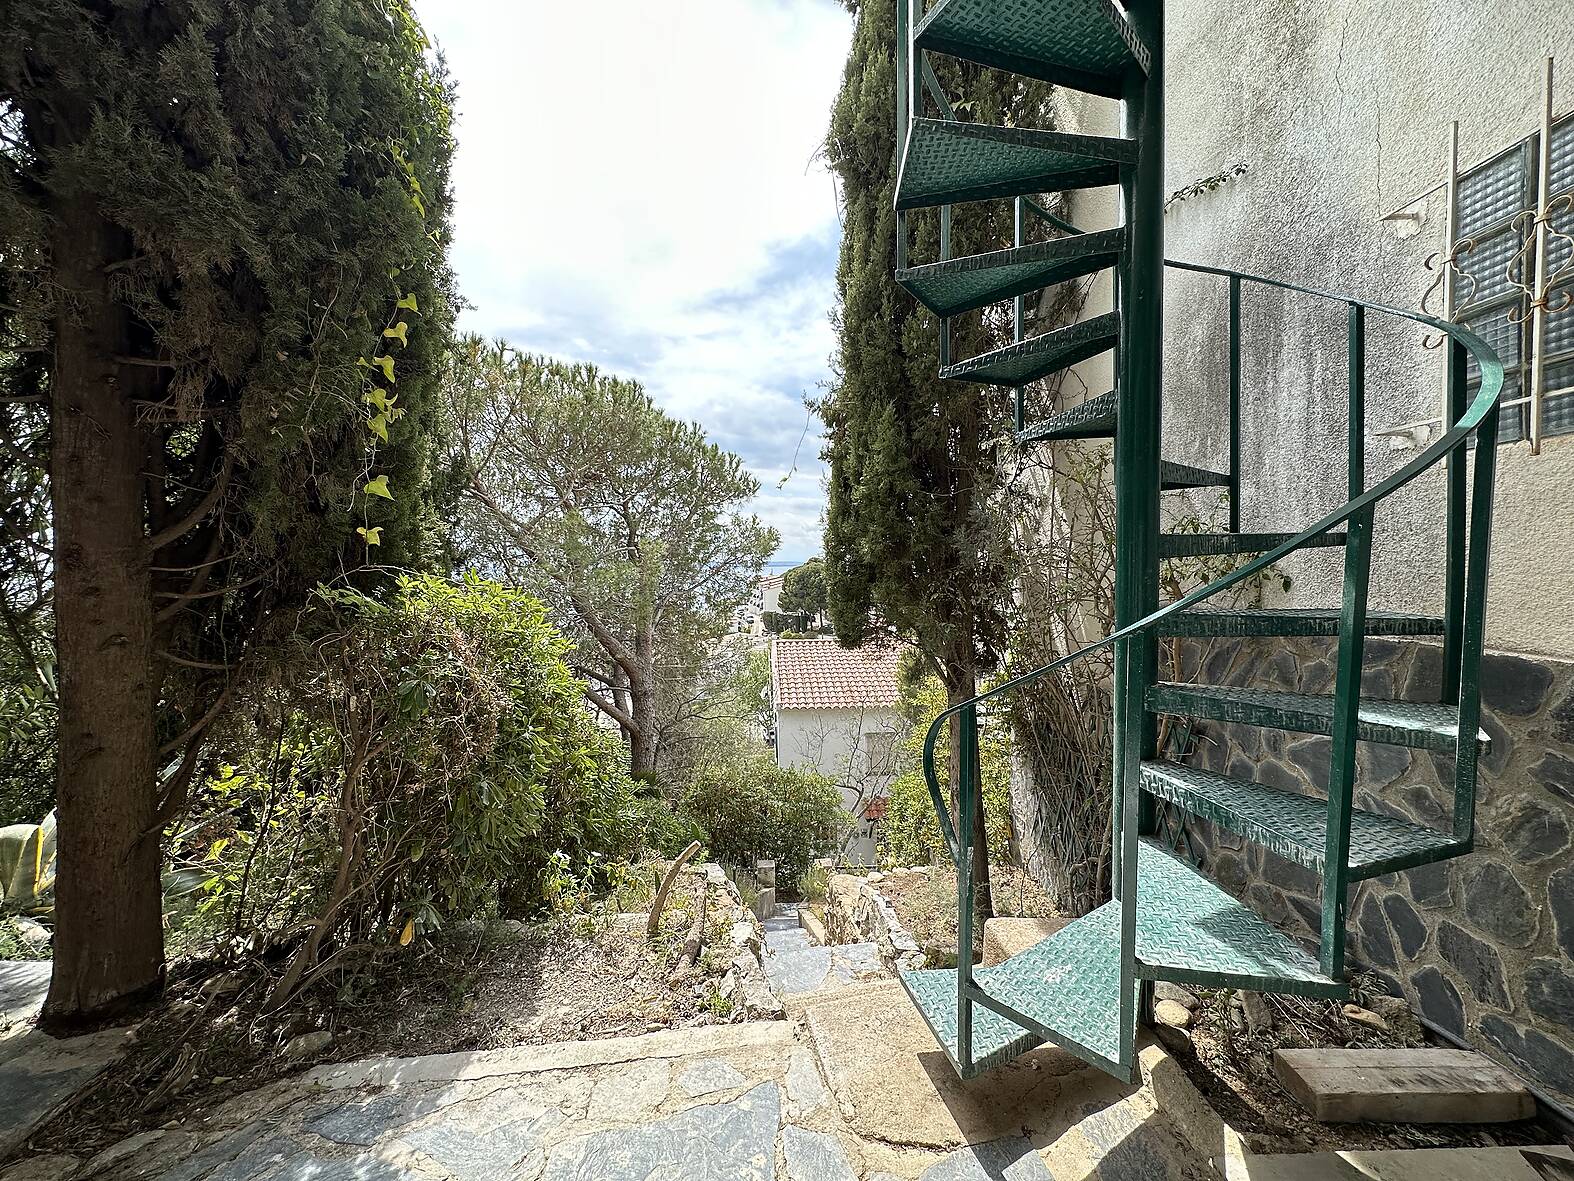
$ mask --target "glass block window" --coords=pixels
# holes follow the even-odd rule
[[[1533,345],[1528,296],[1516,283],[1533,286],[1533,250],[1515,258],[1527,244],[1528,232],[1514,229],[1514,218],[1523,211],[1539,208],[1565,194],[1574,195],[1574,117],[1555,125],[1552,131],[1550,188],[1544,199],[1538,191],[1539,133],[1459,177],[1455,229],[1457,240],[1470,239],[1474,246],[1460,258],[1460,272],[1455,278],[1455,318],[1480,334],[1499,351],[1506,367],[1505,402],[1520,397],[1528,389]],[[1540,347],[1544,364],[1542,434],[1574,434],[1574,241],[1573,207],[1554,216],[1546,265],[1556,284]],[[1508,443],[1525,438],[1529,427],[1529,407],[1520,405],[1503,411],[1500,439]],[[1471,390],[1478,387],[1479,374],[1472,364]],[[1558,308],[1565,291],[1571,299],[1571,307]]]

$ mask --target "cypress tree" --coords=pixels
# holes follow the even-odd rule
[[[1002,487],[1001,447],[1010,418],[1007,390],[939,381],[939,320],[894,284],[897,219],[892,206],[904,128],[896,127],[896,0],[846,0],[856,19],[853,43],[830,125],[826,154],[841,183],[844,225],[837,277],[837,353],[832,387],[818,408],[827,426],[826,458],[830,467],[825,553],[829,610],[837,635],[847,645],[887,632],[914,644],[954,704],[975,695],[979,676],[997,664],[1005,638],[1004,605],[1009,597],[1011,572],[997,539],[991,504]],[[939,80],[963,119],[998,125],[1045,125],[1050,87],[937,56],[932,58]],[[951,246],[957,258],[1012,245],[1012,203],[992,200],[956,209]],[[998,307],[953,320],[953,356],[965,358],[1004,342],[1008,326]],[[940,258],[939,211],[929,210],[909,215],[909,260],[919,264]],[[990,908],[982,800],[975,811],[978,908],[986,916]],[[951,782],[957,780],[958,732],[953,727]]]
[[[59,664],[59,853],[54,976],[43,1019],[57,1029],[105,1016],[158,989],[162,977],[161,836],[202,763],[203,740],[243,671],[256,666],[269,625],[320,579],[363,577],[369,560],[418,566],[432,557],[434,511],[427,470],[439,430],[433,386],[450,328],[451,281],[445,265],[450,93],[407,0],[39,0],[6,6],[0,16],[0,255],[6,274],[0,341],[47,359],[32,387],[4,393],[47,396],[56,639]]]

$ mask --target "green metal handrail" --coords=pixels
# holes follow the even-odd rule
[[[1484,636],[1484,594],[1500,399],[1505,369],[1494,349],[1470,330],[1420,313],[1266,277],[1194,263],[1166,261],[1171,268],[1228,278],[1231,286],[1232,479],[1238,480],[1239,433],[1235,421],[1239,395],[1239,306],[1242,281],[1340,302],[1351,308],[1351,343],[1364,354],[1365,313],[1390,314],[1440,331],[1452,340],[1449,369],[1450,413],[1459,416],[1452,427],[1407,464],[1367,491],[1358,491],[1364,435],[1355,360],[1352,354],[1351,500],[1311,526],[1227,575],[1068,655],[1017,676],[942,711],[930,725],[923,744],[922,765],[927,786],[956,869],[971,852],[972,791],[977,790],[977,707],[1120,641],[1149,631],[1169,616],[1192,607],[1249,578],[1348,521],[1356,525],[1347,552],[1346,588],[1353,579],[1360,583],[1360,603],[1353,605],[1347,592],[1346,612],[1355,609],[1364,623],[1366,569],[1371,545],[1371,520],[1375,505],[1445,458],[1450,461],[1444,695],[1457,694],[1464,685],[1458,731],[1460,756],[1475,759],[1479,709],[1476,679]],[[957,795],[968,841],[961,843],[940,787],[934,756],[939,734],[950,718],[961,716],[965,729]],[[1467,573],[1463,533],[1465,476],[1459,453],[1472,433],[1479,432],[1470,535],[1478,541],[1470,550]],[[1481,373],[1480,388],[1468,407],[1464,407],[1468,357],[1475,358]],[[1455,837],[1465,842],[1473,825],[1473,796],[1466,816],[1455,813]],[[1466,606],[1466,584],[1475,588]]]

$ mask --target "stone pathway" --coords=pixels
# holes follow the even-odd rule
[[[128,1029],[107,1030],[79,1037],[54,1040],[31,1027],[49,987],[51,961],[0,961],[0,1114],[0,1156],[13,1150],[32,1130],[114,1060],[129,1034]]]
[[[797,904],[784,904],[776,915],[765,921],[765,953],[762,963],[771,988],[782,998],[802,996],[861,982],[890,977],[875,943],[860,943],[831,946],[816,945],[799,925]]]
[[[922,1055],[910,1048],[929,1036],[895,981],[842,988],[807,1008],[803,1021],[761,1021],[598,1041],[328,1066],[232,1100],[199,1123],[140,1134],[85,1162],[60,1156],[24,1162],[0,1181],[569,1181],[1201,1181],[1206,1176],[1144,1088],[1124,1088],[1057,1051],[1042,1050],[982,1079],[962,1085],[926,1041]]]

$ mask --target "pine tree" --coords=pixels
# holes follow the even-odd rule
[[[896,0],[847,0],[856,17],[854,40],[831,122],[826,154],[841,183],[844,228],[838,270],[837,353],[834,385],[819,407],[827,426],[826,458],[830,466],[825,556],[830,615],[839,639],[850,645],[887,631],[913,643],[945,687],[949,705],[974,696],[979,676],[997,663],[1003,643],[1010,578],[990,510],[1001,480],[997,447],[1011,418],[1005,390],[939,381],[939,320],[894,284],[897,219],[892,206],[902,131],[896,127]],[[1050,88],[945,58],[933,57],[940,84],[965,117],[981,123],[1044,125]],[[954,216],[953,257],[1011,246],[1014,217],[1009,201],[961,206]],[[998,309],[953,320],[953,355],[966,358],[1001,342],[1004,324]],[[939,259],[940,229],[938,210],[909,215],[909,257],[914,263]],[[982,800],[976,810],[975,878],[981,914],[990,909]],[[959,745],[953,728],[951,782],[956,783]]]
[[[157,989],[162,975],[161,836],[203,762],[203,741],[241,674],[256,667],[270,624],[320,580],[355,576],[368,560],[419,566],[431,556],[435,515],[427,468],[440,431],[432,385],[450,333],[451,282],[445,262],[450,92],[406,0],[32,0],[0,14],[0,256],[6,272],[0,342],[51,360],[32,387],[0,390],[0,396],[47,395],[59,710],[57,785],[60,866],[54,976],[43,1017],[56,1029],[106,1015]]]

